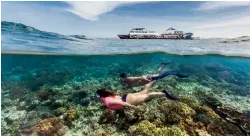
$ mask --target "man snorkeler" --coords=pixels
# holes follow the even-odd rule
[[[173,71],[168,71],[161,73],[162,69],[167,65],[172,63],[173,62],[169,62],[165,63],[161,63],[160,67],[157,70],[155,75],[144,75],[137,77],[128,77],[126,73],[121,73],[120,76],[122,82],[125,87],[130,87],[143,86],[147,84],[152,81],[155,81],[161,79],[170,75],[174,75],[180,78],[185,78],[188,76],[183,75]]]

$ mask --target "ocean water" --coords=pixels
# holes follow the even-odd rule
[[[90,55],[111,54],[128,54],[142,52],[155,52],[155,51],[181,55],[196,55],[213,54],[217,54],[229,56],[239,56],[250,57],[250,41],[242,42],[222,43],[229,39],[212,39],[190,40],[131,40],[121,40],[117,38],[84,38],[80,36],[68,35],[62,35],[54,33],[49,32],[41,31],[35,28],[21,24],[6,22],[1,22],[2,28],[1,27],[2,39],[2,50],[5,51],[45,52],[49,53],[66,54],[86,54]]]
[[[193,97],[199,101],[203,100],[207,94],[211,95],[218,100],[224,105],[231,107],[249,118],[250,106],[250,47],[249,43],[236,43],[230,44],[220,43],[218,39],[190,40],[130,40],[108,39],[94,39],[84,38],[77,36],[68,36],[45,32],[26,25],[7,22],[2,22],[2,31],[1,93],[2,108],[1,117],[2,135],[27,135],[31,134],[35,131],[42,132],[37,135],[51,135],[57,133],[57,135],[98,135],[98,134],[123,135],[127,135],[127,129],[120,129],[113,123],[101,124],[100,119],[105,109],[97,100],[95,96],[95,91],[100,88],[105,88],[113,92],[117,92],[121,94],[140,91],[143,87],[126,88],[121,85],[119,78],[120,72],[125,72],[132,76],[138,76],[146,74],[155,74],[156,70],[159,66],[161,62],[166,62],[173,61],[173,63],[166,66],[163,71],[175,71],[190,76],[182,80],[173,75],[158,81],[153,87],[152,91],[160,91],[164,89],[168,90],[177,96],[184,96]],[[57,122],[50,127],[46,128],[53,118],[63,116],[68,115],[64,122],[63,127]],[[215,135],[221,133],[211,131],[211,125],[207,124],[204,129],[210,134]],[[181,128],[181,125],[166,122],[166,126],[177,126]],[[154,104],[154,100],[143,105],[148,108]],[[22,53],[29,52],[50,53],[48,54],[42,54]],[[64,128],[62,134],[56,128]],[[227,131],[227,134],[238,135],[235,133]],[[223,131],[231,128],[226,126]],[[70,112],[65,109],[75,109]],[[128,130],[134,132],[131,126]],[[204,94],[204,98],[199,96]],[[250,126],[247,122],[245,126]],[[135,124],[140,123],[138,120]],[[232,118],[237,116],[232,115]]]

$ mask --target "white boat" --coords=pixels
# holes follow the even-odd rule
[[[129,37],[132,38],[136,38],[140,39],[145,38],[156,38],[161,36],[160,34],[155,32],[156,31],[148,31],[144,28],[133,28],[129,33]]]
[[[192,37],[193,33],[184,33],[183,31],[179,31],[171,27],[169,28],[164,32],[161,34],[162,38],[165,39],[192,39]]]
[[[166,31],[162,33],[158,33],[154,31],[148,31],[144,28],[134,28],[130,31],[128,35],[119,35],[117,36],[121,39],[192,39],[192,33],[184,33],[183,31],[179,31],[171,27],[170,28],[166,30]]]

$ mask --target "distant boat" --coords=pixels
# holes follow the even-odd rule
[[[82,35],[69,35],[72,37],[80,39],[86,39],[86,36]]]
[[[164,32],[162,33],[161,34],[154,31],[148,31],[144,28],[134,28],[128,33],[130,34],[124,35],[119,35],[117,36],[121,39],[193,39],[192,37],[193,33],[184,33],[183,31],[179,31],[171,27]]]

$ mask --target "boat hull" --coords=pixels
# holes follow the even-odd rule
[[[185,35],[187,36],[181,35],[177,35],[179,36],[175,35],[174,36],[172,35],[173,36],[169,35],[171,36],[167,35],[162,35],[158,36],[154,35],[119,35],[117,36],[121,39],[165,39],[180,40],[190,40],[194,39],[192,37],[192,35]]]
[[[130,39],[129,36],[130,35],[119,35],[117,36],[121,39]]]

